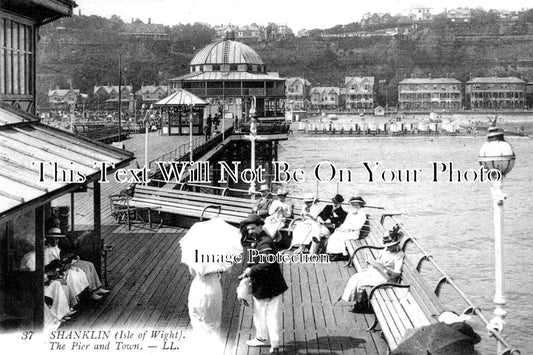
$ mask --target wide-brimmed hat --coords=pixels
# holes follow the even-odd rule
[[[280,196],[286,196],[288,195],[288,191],[284,190],[286,189],[281,188],[279,189],[278,189],[275,195]]]
[[[398,234],[387,231],[383,236],[383,247],[387,247],[395,245],[400,243],[400,239]]]
[[[267,186],[269,185],[264,184],[263,183],[260,187],[259,191],[270,191],[269,187]]]
[[[49,229],[48,229],[45,235],[45,237],[50,238],[58,238],[67,237],[61,232],[60,228],[54,227]]]
[[[332,199],[333,202],[336,203],[342,203],[344,200],[343,196],[339,194],[336,194]]]
[[[350,204],[357,203],[362,206],[364,207],[367,204],[361,196],[357,196],[355,197],[350,198],[349,202]]]
[[[245,227],[250,224],[254,224],[259,226],[264,225],[264,222],[262,218],[256,214],[249,214],[247,218],[243,220],[239,223],[239,227],[241,230]]]
[[[313,194],[307,193],[309,194],[305,194],[303,198],[303,202],[314,202],[315,200],[315,196],[314,198]]]

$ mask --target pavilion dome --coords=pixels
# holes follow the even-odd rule
[[[192,60],[190,64],[191,66],[195,65],[216,64],[241,64],[264,65],[263,61],[257,53],[251,48],[243,43],[231,40],[223,40],[208,45],[198,52]]]

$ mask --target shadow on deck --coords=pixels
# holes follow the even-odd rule
[[[66,323],[62,329],[144,329],[190,330],[187,301],[191,278],[185,265],[180,263],[179,240],[187,231],[179,228],[167,227],[150,229],[146,226],[138,225],[128,231],[125,225],[104,225],[102,235],[113,248],[109,256],[108,269],[108,279],[111,292],[102,302],[88,305],[72,320]],[[370,333],[365,330],[373,321],[373,315],[348,313],[350,305],[342,302],[333,306],[352,272],[340,263],[333,262],[329,264],[284,264],[282,270],[290,289],[283,296],[283,349],[285,354],[375,354],[386,353],[386,346],[378,333]],[[222,278],[223,296],[222,336],[225,342],[225,354],[268,354],[268,348],[247,348],[245,341],[254,337],[251,307],[243,307],[236,298],[237,277],[242,270],[242,265],[235,265],[230,272],[225,273]]]

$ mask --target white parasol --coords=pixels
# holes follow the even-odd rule
[[[180,241],[181,253],[181,261],[193,269],[199,274],[205,274],[215,272],[222,272],[227,270],[232,266],[236,256],[241,255],[243,251],[241,243],[241,234],[239,229],[232,226],[226,222],[221,218],[214,218],[208,221],[195,223]]]

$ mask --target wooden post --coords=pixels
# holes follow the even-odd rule
[[[101,277],[101,241],[101,192],[100,183],[96,180],[93,185],[94,186],[93,195],[93,205],[94,209],[93,222],[94,226],[93,239],[93,251],[94,259],[92,260],[97,260],[99,262],[95,263],[93,262],[98,273]]]
[[[40,206],[35,209],[35,270],[32,288],[34,288],[33,307],[33,321],[35,330],[42,330],[44,326],[44,247],[45,226],[44,213],[44,206]]]

